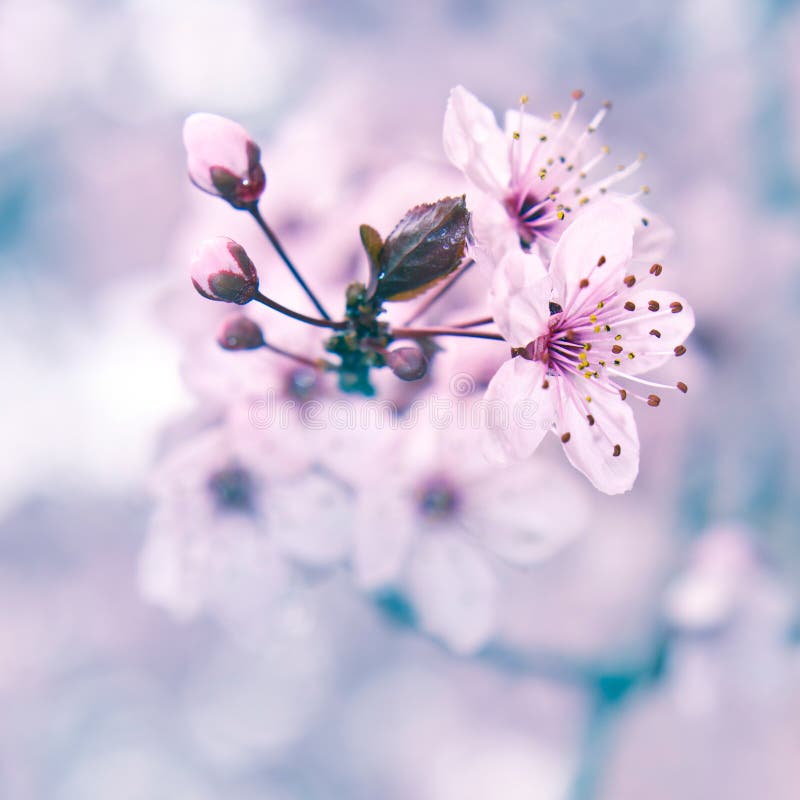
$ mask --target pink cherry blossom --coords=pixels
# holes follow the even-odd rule
[[[234,303],[241,305],[248,303],[258,291],[259,281],[255,267],[243,247],[228,237],[220,236],[203,241],[195,253],[191,262],[191,279],[196,290],[206,299]]]
[[[448,427],[425,411],[397,430],[372,431],[359,448],[361,457],[350,466],[357,505],[353,538],[353,562],[356,580],[367,591],[396,587],[410,599],[421,627],[459,653],[474,652],[490,640],[496,630],[500,587],[496,568],[503,562],[525,568],[549,558],[581,532],[587,517],[587,499],[580,486],[559,470],[537,462],[498,468],[483,457],[470,421],[477,407],[464,399],[465,424],[462,428],[454,418]]]
[[[247,608],[264,610],[278,603],[301,582],[299,566],[321,570],[339,565],[348,553],[352,511],[349,489],[331,471],[314,464],[307,450],[283,431],[241,431],[228,423],[200,433],[175,447],[154,472],[152,486],[156,504],[141,562],[140,582],[146,597],[186,619],[205,609],[228,619],[248,614]]]
[[[517,240],[525,250],[534,245],[548,253],[564,230],[591,202],[608,193],[609,188],[633,174],[639,167],[642,157],[604,177],[591,179],[589,174],[608,156],[609,148],[604,146],[595,154],[588,155],[590,141],[611,105],[606,102],[579,135],[575,133],[573,124],[582,92],[573,92],[573,102],[567,114],[554,113],[549,121],[524,112],[528,98],[522,97],[520,109],[506,111],[504,129],[498,125],[492,111],[461,85],[451,90],[444,121],[443,139],[445,152],[452,163],[462,170],[479,191],[495,202],[479,204],[474,223],[479,244],[493,248],[498,241]],[[636,232],[635,249],[638,258],[653,260],[663,257],[671,238],[670,229],[635,201],[635,196],[612,195],[622,200]]]
[[[630,489],[638,473],[639,441],[629,398],[636,398],[653,407],[661,403],[657,394],[641,395],[623,386],[629,381],[648,387],[688,390],[682,381],[671,387],[637,377],[686,351],[683,343],[695,324],[692,310],[680,296],[653,286],[663,269],[659,263],[640,274],[631,270],[633,229],[625,212],[614,202],[604,201],[585,213],[568,228],[555,248],[549,274],[538,256],[511,249],[497,266],[491,296],[495,322],[512,348],[512,358],[503,364],[487,387],[486,401],[500,403],[507,413],[490,415],[489,455],[498,460],[528,457],[550,429],[560,437],[567,458],[600,490],[613,495]]]
[[[222,197],[236,207],[243,208],[255,203],[263,192],[266,181],[265,174],[260,162],[260,150],[242,126],[224,117],[208,113],[193,113],[184,122],[183,137],[187,153],[188,172],[193,183],[204,191]]]

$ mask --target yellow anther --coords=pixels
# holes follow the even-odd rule
[[[594,314],[592,314],[591,316],[590,314],[589,321],[592,323],[596,323],[597,321],[597,316]]]
[[[584,196],[580,198],[579,203],[581,206],[585,205],[589,202],[590,198],[586,196]]]
[[[520,96],[520,100],[519,101],[521,105],[525,105],[529,102],[529,98],[527,94],[524,94]]]
[[[547,173],[546,169],[542,168],[539,172],[538,175],[540,179],[544,179],[546,177]]]
[[[518,140],[520,139],[520,132],[518,131],[514,131],[512,134],[513,139]]]
[[[599,301],[596,308],[601,309],[604,307],[604,301]]]
[[[558,120],[562,119],[562,113],[558,111],[554,111],[552,114],[553,119]]]
[[[557,215],[558,220],[562,220],[565,218],[565,214],[564,211],[558,211],[556,217]]]
[[[628,355],[628,359],[631,360],[635,358],[635,354],[633,352],[629,352]]]
[[[620,334],[618,334],[614,336],[615,341],[619,341],[622,339],[622,335]]]
[[[610,147],[606,145],[604,145],[601,149],[602,153],[605,154],[609,154],[610,152]]]
[[[594,329],[594,333],[600,333],[601,331],[601,326],[599,325],[595,325],[593,331]]]

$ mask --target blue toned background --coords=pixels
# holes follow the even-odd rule
[[[0,796],[11,800],[388,798],[392,800],[707,798],[790,800],[800,795],[800,465],[796,347],[800,298],[800,5],[782,2],[505,2],[446,0],[407,4],[353,1],[157,0],[0,0],[0,365]],[[529,579],[542,583],[540,613],[566,636],[543,634],[537,648],[523,653],[492,647],[473,659],[458,658],[416,633],[393,597],[373,607],[337,581],[321,586],[275,621],[264,639],[242,641],[208,618],[181,625],[139,597],[136,572],[150,504],[145,486],[165,428],[192,408],[180,378],[179,347],[164,324],[164,293],[189,256],[181,237],[198,202],[186,178],[180,131],[185,114],[204,109],[234,117],[259,135],[269,173],[269,146],[286,118],[360,90],[370,101],[341,123],[354,129],[394,129],[396,149],[438,153],[445,97],[461,82],[500,112],[525,91],[544,112],[561,107],[571,88],[584,88],[590,102],[615,101],[603,133],[624,162],[646,149],[643,178],[653,189],[647,204],[673,224],[677,242],[668,266],[696,310],[698,326],[691,343],[692,392],[659,439],[657,421],[646,421],[654,448],[668,440],[677,451],[663,475],[654,449],[641,494],[620,501],[616,532],[597,531]],[[733,611],[701,631],[665,632],[656,613],[643,625],[643,608],[656,607],[697,540],[721,528],[746,541],[751,560]],[[628,562],[644,586],[620,601],[600,575],[609,550]],[[327,178],[298,164],[311,204]]]

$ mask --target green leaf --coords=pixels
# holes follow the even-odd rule
[[[467,242],[469,223],[469,214],[465,202],[465,196],[455,198],[449,197],[430,204],[422,204],[408,211],[383,244],[378,257],[379,271],[375,293],[379,300],[394,301],[407,300],[417,296],[457,269],[463,259]],[[362,226],[362,241],[365,241],[364,226]]]
[[[367,288],[367,297],[372,297],[377,287],[379,274],[381,269],[380,264],[380,252],[383,246],[383,242],[379,233],[369,225],[363,224],[359,230],[362,244],[369,258],[370,272],[370,279]]]

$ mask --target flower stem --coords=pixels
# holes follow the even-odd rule
[[[316,370],[325,370],[333,366],[323,359],[312,359],[283,349],[268,342],[264,342],[263,348],[270,351]]]
[[[247,209],[267,237],[279,256],[290,271],[295,279],[309,298],[323,319],[329,321],[331,318],[310,288],[306,283],[286,253],[277,237],[264,219],[256,203],[247,206]]]
[[[426,301],[421,304],[407,320],[405,320],[404,325],[410,325],[426,313],[434,303],[438,301],[475,263],[471,258],[437,291],[430,296]]]
[[[254,295],[253,299],[274,310],[287,316],[313,326],[339,330],[346,328],[348,323],[344,321],[339,322],[330,320],[329,318],[323,319],[308,316],[299,312],[294,311],[265,296],[259,291]]]
[[[451,328],[447,327],[434,327],[430,328],[395,328],[391,330],[391,334],[394,338],[401,339],[410,339],[423,338],[433,336],[453,336],[504,341],[504,337],[501,334],[492,332],[475,332],[456,327]]]
[[[492,323],[494,321],[492,317],[485,317],[483,318],[477,319],[462,323],[455,323],[449,326],[454,328],[465,329],[472,328]]]

